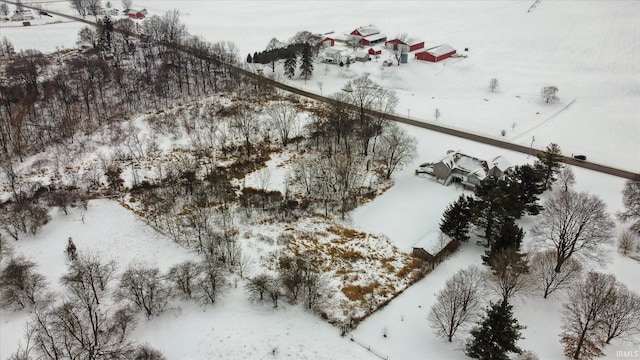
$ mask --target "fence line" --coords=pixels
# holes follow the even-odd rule
[[[350,333],[346,333],[349,335],[351,341],[357,344],[370,352],[377,357],[383,360],[390,360],[390,358],[389,357],[378,352],[373,349],[372,349],[370,345],[366,345],[356,340],[352,333],[348,332]]]

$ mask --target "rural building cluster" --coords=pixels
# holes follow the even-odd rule
[[[346,64],[358,61],[363,62],[382,57],[384,51],[389,55],[389,59],[385,60],[384,64],[389,66],[393,64],[392,57],[396,57],[399,63],[407,63],[411,53],[415,59],[430,62],[439,62],[456,54],[456,50],[449,45],[438,43],[425,45],[425,41],[419,38],[411,37],[405,35],[390,39],[376,27],[372,25],[358,27],[349,33],[325,36],[317,45],[323,50],[322,59],[325,63],[336,64]]]

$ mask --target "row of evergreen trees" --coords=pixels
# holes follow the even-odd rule
[[[252,58],[251,54],[247,54],[247,63],[270,64],[274,66],[277,61],[284,60],[285,77],[286,76],[291,79],[295,76],[295,71],[299,62],[300,76],[306,80],[310,78],[313,72],[313,53],[311,45],[307,43],[295,43],[285,47],[268,50],[259,53],[255,52]]]

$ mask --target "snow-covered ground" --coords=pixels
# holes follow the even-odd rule
[[[640,171],[640,60],[640,3],[636,1],[543,1],[530,10],[533,1],[373,1],[364,6],[358,1],[323,2],[247,0],[243,1],[179,2],[146,0],[133,3],[135,8],[146,8],[150,15],[160,15],[177,7],[189,31],[210,41],[232,41],[238,46],[240,59],[264,49],[272,37],[285,41],[301,30],[330,35],[347,33],[359,26],[374,24],[390,39],[402,33],[424,40],[426,45],[449,44],[468,57],[449,59],[435,64],[415,60],[409,53],[409,64],[382,69],[381,62],[389,57],[388,53],[376,61],[354,64],[348,70],[334,65],[316,64],[313,78],[306,82],[300,79],[288,80],[293,84],[320,93],[319,81],[325,94],[338,92],[347,80],[365,72],[375,81],[397,92],[400,99],[396,112],[425,121],[433,121],[435,109],[439,109],[441,123],[497,137],[505,130],[507,140],[541,149],[552,142],[558,143],[565,154],[584,154],[592,161],[632,171]],[[33,47],[50,50],[58,46],[73,47],[77,38],[76,33],[56,32],[59,25],[44,28],[52,37],[41,38],[30,36],[32,29],[2,28],[2,35],[13,41],[18,49]],[[554,104],[544,104],[540,96],[541,87],[549,85],[558,86],[560,101]],[[37,1],[45,9],[74,13],[67,2]],[[488,87],[490,78],[499,79],[498,89],[492,93]]]
[[[368,72],[373,80],[397,92],[400,99],[397,113],[431,122],[436,107],[441,112],[439,122],[497,137],[506,129],[506,139],[540,149],[555,141],[566,154],[583,153],[591,161],[640,172],[640,1],[542,1],[528,13],[532,1],[323,1],[209,1],[175,2],[152,0],[133,3],[135,8],[147,8],[151,16],[178,7],[190,32],[211,41],[232,41],[239,46],[241,59],[263,49],[272,37],[285,41],[301,29],[321,33],[350,31],[361,25],[374,24],[390,37],[406,32],[429,43],[448,43],[467,56],[434,64],[415,61],[381,70],[382,59],[345,68],[316,63],[313,78],[306,83],[298,79],[286,81],[313,91],[329,94],[338,91],[348,79]],[[355,341],[391,359],[464,359],[459,343],[451,345],[435,338],[426,320],[427,311],[446,280],[454,271],[480,261],[481,247],[466,243],[459,252],[355,329],[353,342],[339,336],[339,331],[296,307],[273,308],[248,302],[241,288],[233,289],[222,301],[207,309],[183,303],[179,312],[171,312],[139,325],[136,336],[161,350],[171,359],[252,358],[374,358]],[[503,154],[513,165],[533,161],[527,156],[431,132],[407,127],[418,140],[418,158],[394,176],[395,186],[380,197],[351,213],[352,225],[364,231],[387,235],[400,250],[409,252],[412,244],[436,229],[444,208],[462,191],[413,174],[418,163],[439,160],[450,148],[487,159]],[[67,216],[56,215],[37,237],[19,241],[15,248],[37,261],[55,289],[60,287],[57,279],[63,270],[65,239],[72,236],[80,250],[91,249],[107,256],[117,256],[121,269],[132,259],[149,261],[163,268],[191,256],[111,201],[92,201],[82,224],[78,210]],[[516,316],[525,327],[521,347],[535,351],[543,359],[560,359],[563,353],[558,337],[563,300],[532,297],[515,303]],[[74,46],[81,24],[73,23],[16,28],[0,22],[0,37],[7,36],[19,49],[34,48],[45,51]],[[576,168],[576,189],[590,191],[604,199],[611,214],[622,209],[621,194],[624,180]],[[17,346],[26,314],[1,311],[0,316],[0,358],[5,359]],[[614,273],[627,286],[640,293],[637,275],[640,264],[614,253],[610,264],[601,271]],[[561,101],[544,105],[539,95],[541,86],[557,85]],[[614,341],[606,350],[608,358],[614,358],[616,350],[637,350],[638,346]],[[42,3],[44,8],[72,13],[67,2]],[[272,163],[269,188],[278,188],[282,178]],[[500,83],[494,94],[488,89],[489,79],[496,77]],[[528,229],[536,220],[528,217],[520,223]],[[256,174],[246,181],[257,182]]]

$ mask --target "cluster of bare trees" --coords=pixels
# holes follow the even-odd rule
[[[27,325],[25,341],[11,358],[16,360],[73,358],[94,359],[114,358],[123,359],[138,359],[140,355],[150,351],[157,356],[152,359],[164,359],[160,353],[146,346],[138,346],[129,339],[129,334],[135,326],[136,318],[132,308],[125,306],[117,308],[106,306],[116,270],[114,262],[101,260],[97,255],[80,253],[75,259],[68,262],[68,270],[60,279],[67,292],[56,301],[53,294],[47,292],[43,277],[33,271],[35,264],[22,258],[11,258],[0,275],[0,286],[2,290],[3,306],[30,306],[33,310],[33,314]]]
[[[183,297],[189,299],[194,299],[204,304],[208,303],[212,304],[224,294],[228,288],[228,282],[226,278],[226,269],[219,262],[210,259],[199,262],[187,261],[174,265],[168,272],[166,279],[171,283],[174,290]]]
[[[274,307],[278,307],[278,301],[282,295],[292,304],[302,301],[306,309],[314,311],[319,311],[324,303],[327,284],[325,279],[322,274],[316,271],[311,258],[307,256],[301,256],[293,257],[285,255],[279,259],[278,274],[276,276],[265,273],[259,274],[249,280],[246,286],[246,290],[251,300],[259,302],[270,301]]]
[[[394,124],[389,123],[385,118],[371,115],[370,109],[392,114],[397,103],[396,95],[370,80],[366,74],[347,83],[340,93],[333,95],[339,102],[328,107],[324,113],[312,119],[307,128],[310,138],[309,145],[314,152],[294,165],[291,177],[295,184],[302,188],[306,196],[321,204],[326,214],[335,209],[342,215],[356,206],[358,197],[364,192],[371,191],[372,175],[369,171],[374,170],[380,174],[382,179],[389,179],[396,170],[416,156],[416,141],[406,131]]]
[[[150,108],[162,108],[179,101],[189,100],[226,89],[250,86],[232,78],[239,77],[222,64],[226,61],[234,62],[238,52],[233,44],[226,42],[211,44],[188,34],[179,20],[179,13],[175,11],[162,16],[151,16],[139,31],[130,19],[114,21],[108,46],[99,45],[100,34],[90,28],[82,29],[80,41],[96,47],[93,52],[45,55],[35,50],[23,51],[14,55],[2,69],[0,85],[0,154],[13,158],[41,151],[49,144],[73,142],[79,132],[91,133],[98,127],[118,119],[127,119],[131,113]]]
[[[565,305],[563,323],[563,331],[561,335],[565,355],[572,359],[592,359],[603,355],[603,348],[614,339],[636,339],[640,332],[640,325],[637,320],[640,316],[640,296],[618,282],[613,275],[594,272],[590,272],[583,281],[573,286],[569,294],[569,300]]]

